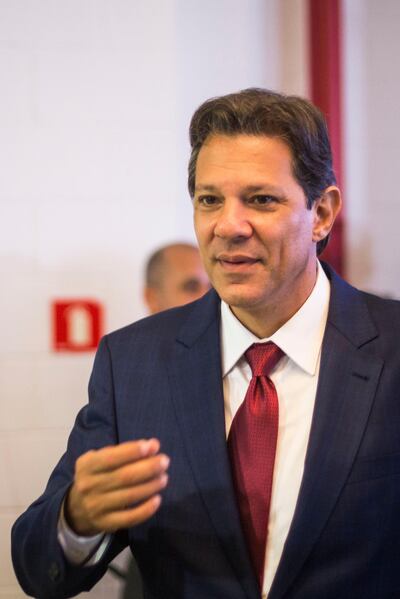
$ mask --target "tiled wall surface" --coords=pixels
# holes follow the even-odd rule
[[[186,190],[187,130],[190,113],[207,97],[253,85],[279,87],[278,1],[256,0],[191,1],[175,0],[95,0],[0,0],[0,275],[1,279],[0,306],[1,329],[0,368],[0,598],[9,599],[24,597],[15,579],[10,558],[10,526],[22,510],[41,493],[51,470],[62,453],[77,410],[86,402],[86,389],[94,354],[52,353],[51,344],[50,302],[57,298],[91,297],[101,302],[106,311],[105,330],[115,329],[145,314],[141,299],[142,264],[152,249],[171,240],[193,240],[190,201]],[[98,599],[117,597],[120,584],[108,575],[88,596]]]
[[[345,82],[344,110],[345,118],[344,128],[345,174],[345,209],[347,232],[347,278],[361,288],[400,299],[400,255],[397,248],[399,205],[396,188],[400,143],[398,111],[398,99],[400,92],[400,79],[394,75],[400,48],[400,3],[395,0],[388,0],[378,3],[373,0],[344,0],[343,5],[344,44],[343,49]]]

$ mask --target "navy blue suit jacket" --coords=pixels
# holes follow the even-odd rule
[[[92,586],[104,573],[107,563],[125,544],[130,543],[143,577],[146,599],[257,599],[260,595],[242,534],[232,486],[225,435],[219,332],[219,298],[212,290],[196,303],[151,317],[105,337],[98,350],[90,383],[90,404],[79,413],[66,452],[53,473],[44,494],[18,519],[13,530],[13,556],[16,573],[25,591],[41,599],[69,597]],[[400,597],[400,303],[359,292],[328,270],[332,288],[329,314],[322,350],[320,376],[304,473],[295,513],[269,599],[382,599]],[[68,565],[55,538],[61,502],[71,482],[76,457],[91,448],[154,435],[161,440],[162,450],[171,456],[170,479],[159,512],[145,524],[116,534],[101,564],[87,568]]]

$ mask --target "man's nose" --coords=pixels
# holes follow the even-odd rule
[[[249,221],[248,211],[241,201],[237,199],[230,200],[226,200],[218,213],[214,232],[216,236],[224,239],[247,238],[251,236],[252,232],[252,227]]]

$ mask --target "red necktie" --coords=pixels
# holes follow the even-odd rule
[[[230,456],[234,483],[242,525],[259,583],[262,590],[269,514],[279,419],[279,406],[275,386],[267,376],[284,354],[275,344],[269,342],[262,344],[254,344],[244,353],[252,371],[252,377],[246,395],[233,420],[228,438],[228,448]]]

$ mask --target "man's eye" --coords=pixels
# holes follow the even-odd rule
[[[198,204],[208,207],[213,206],[218,202],[218,199],[214,196],[210,195],[207,195],[203,196],[199,196],[197,200]]]
[[[192,279],[184,280],[181,287],[183,291],[191,293],[198,293],[201,288],[201,281],[195,278]]]
[[[273,196],[269,195],[255,195],[257,196],[253,196],[249,199],[249,203],[260,206],[264,206],[273,204],[273,203],[277,202],[277,198]]]

